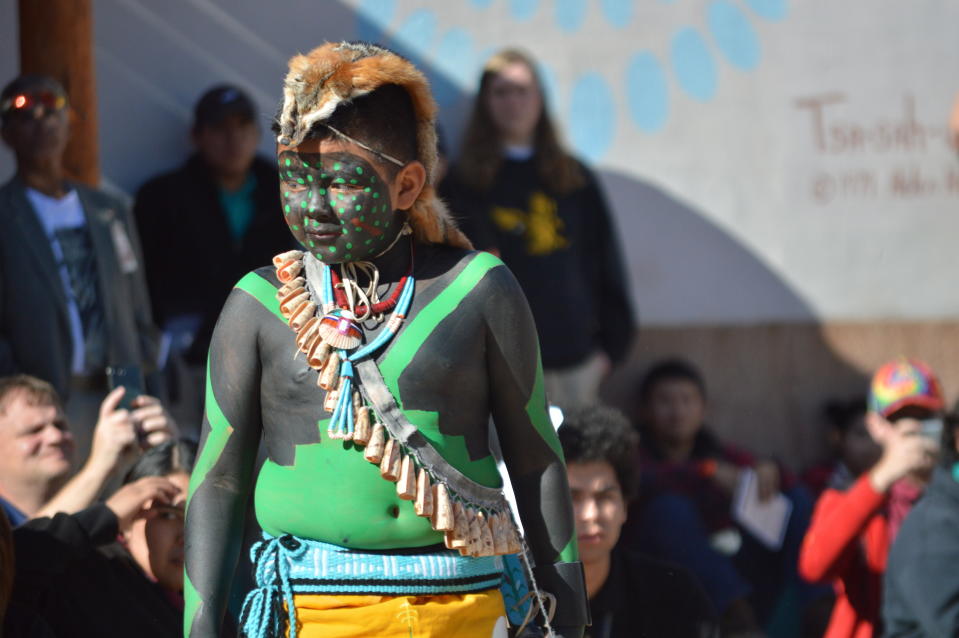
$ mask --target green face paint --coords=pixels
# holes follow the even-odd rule
[[[286,215],[286,220],[295,238],[315,256],[325,263],[338,263],[348,260],[358,261],[371,259],[387,248],[394,241],[402,226],[401,220],[391,206],[388,184],[381,176],[378,180],[376,169],[362,157],[348,152],[339,152],[327,154],[301,153],[285,149],[278,154],[281,181],[280,190],[287,214],[292,209],[298,211],[298,215]]]

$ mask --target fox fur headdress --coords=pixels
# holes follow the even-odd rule
[[[433,180],[437,159],[435,120],[437,108],[425,76],[408,60],[389,50],[373,44],[358,42],[325,43],[307,54],[294,56],[289,62],[289,70],[284,81],[283,102],[278,122],[279,128],[278,143],[288,146],[300,145],[313,126],[328,119],[341,104],[347,104],[353,99],[367,94],[384,85],[395,84],[405,89],[411,99],[417,122],[416,138],[418,160],[424,165],[427,175],[426,184],[409,211],[409,222],[417,239],[425,242],[446,244],[472,250],[472,244],[457,227],[443,203],[436,196]],[[375,140],[363,140],[375,148]]]

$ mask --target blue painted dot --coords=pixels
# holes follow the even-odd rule
[[[729,62],[734,66],[744,70],[754,69],[758,65],[760,57],[760,44],[756,33],[749,21],[740,9],[725,0],[718,0],[710,5],[708,9],[708,22],[711,33],[720,50]]]
[[[620,28],[624,27],[629,23],[633,16],[633,4],[631,0],[601,0],[601,9],[607,21],[615,27]]]
[[[578,78],[573,87],[570,102],[569,120],[570,138],[575,149],[589,160],[594,162],[602,158],[609,148],[613,140],[616,117],[613,92],[603,77],[599,73],[589,72]]]
[[[671,42],[671,54],[673,70],[677,80],[683,90],[695,99],[705,102],[711,100],[715,93],[717,84],[717,73],[716,64],[703,38],[698,31],[692,28],[684,28],[674,35]]]
[[[437,26],[437,18],[435,12],[425,9],[421,9],[410,14],[397,30],[393,37],[394,44],[399,51],[416,62],[421,62],[426,59],[427,53],[433,42]]]
[[[586,4],[585,0],[556,0],[555,9],[555,15],[558,26],[564,31],[572,33],[578,30],[581,26],[586,15]]]
[[[746,4],[757,14],[762,17],[769,20],[777,21],[785,18],[788,12],[788,0],[746,0]]]
[[[514,19],[518,21],[525,21],[533,17],[538,7],[539,0],[509,0],[509,9]]]
[[[440,106],[447,106],[455,102],[465,87],[461,87],[460,83],[472,83],[476,75],[475,68],[476,61],[474,51],[473,38],[467,30],[460,28],[453,28],[446,32],[441,39],[432,57],[435,74],[442,76],[442,81],[432,81],[434,96]]]
[[[559,84],[555,71],[547,65],[541,62],[537,62],[537,72],[544,89],[544,99],[547,110],[555,110],[561,102]]]
[[[654,132],[660,130],[667,120],[669,103],[667,77],[662,65],[653,53],[644,50],[633,57],[627,70],[626,83],[626,94],[631,116],[637,126],[645,132]]]
[[[358,38],[365,41],[377,41],[381,40],[386,29],[395,16],[397,7],[397,0],[362,0],[356,11],[357,22],[356,31]]]

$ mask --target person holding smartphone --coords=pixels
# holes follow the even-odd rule
[[[799,558],[800,575],[811,582],[834,582],[838,597],[824,638],[868,638],[878,634],[883,577],[889,549],[907,515],[929,481],[939,452],[938,433],[942,431],[943,395],[939,381],[930,368],[920,360],[901,358],[882,365],[874,375],[869,395],[866,422],[870,435],[882,448],[881,458],[873,467],[854,480],[848,474],[835,476],[831,487],[825,490],[817,503]]]
[[[70,476],[76,448],[70,425],[58,395],[51,384],[26,374],[0,378],[0,471],[0,503],[14,527],[39,516],[52,516],[59,512],[74,513],[91,505],[111,481],[115,482],[139,456],[141,451],[177,437],[179,430],[157,398],[144,395],[137,396],[130,409],[121,408],[120,403],[127,391],[118,387],[102,401],[94,433],[91,452],[75,475]]]

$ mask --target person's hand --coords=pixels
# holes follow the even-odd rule
[[[141,445],[145,447],[152,447],[169,440],[177,438],[179,434],[178,426],[172,417],[157,398],[146,395],[142,395],[133,400],[134,409],[131,415],[139,433]]]
[[[740,468],[730,463],[723,461],[717,461],[715,472],[712,477],[714,482],[722,489],[729,494],[734,494],[739,481],[740,472]]]
[[[176,485],[166,478],[162,477],[145,477],[123,486],[108,499],[105,504],[118,517],[118,525],[120,530],[128,529],[135,519],[143,515],[157,502],[165,504],[172,504],[174,499],[180,490]]]
[[[125,388],[121,386],[110,392],[101,404],[97,423],[95,427],[90,455],[87,462],[88,465],[111,474],[135,458],[138,452],[137,433],[134,421],[129,411],[117,408],[125,392]]]
[[[766,460],[758,463],[754,469],[756,474],[758,494],[760,501],[765,501],[775,495],[780,490],[780,472],[777,464],[772,461]]]
[[[928,471],[934,465],[937,448],[936,442],[920,434],[917,425],[911,428],[909,424],[904,424],[892,429],[885,443],[883,453],[879,461],[869,473],[871,483],[878,492],[885,492],[895,482],[910,473]]]

